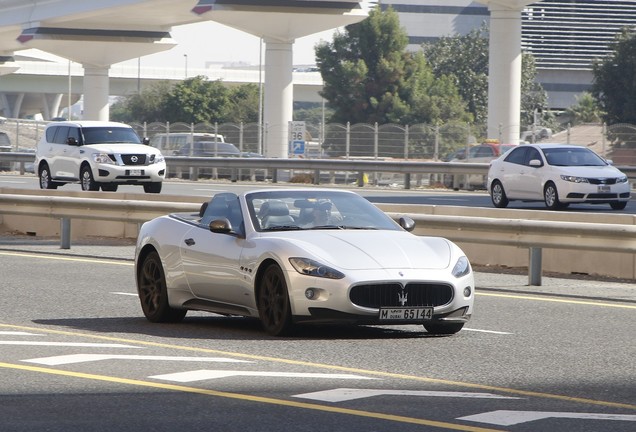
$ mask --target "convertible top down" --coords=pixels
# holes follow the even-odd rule
[[[471,318],[474,298],[474,278],[469,261],[457,245],[444,238],[417,236],[411,233],[415,223],[409,217],[401,217],[399,224],[357,193],[342,190],[304,189],[253,190],[242,194],[218,193],[201,206],[199,214],[176,213],[160,217],[143,224],[138,237],[135,260],[136,283],[143,312],[151,322],[176,322],[182,320],[188,309],[259,318],[265,330],[272,335],[285,335],[297,324],[328,324],[333,323],[387,325],[419,324],[433,334],[455,334]]]

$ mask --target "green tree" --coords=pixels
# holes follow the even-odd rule
[[[476,124],[484,124],[487,119],[488,90],[489,52],[489,27],[485,24],[478,29],[473,30],[467,34],[441,38],[436,42],[423,45],[423,52],[437,78],[446,77],[451,78],[474,118]],[[550,127],[554,127],[554,115],[549,112],[547,104],[547,94],[540,84],[536,81],[536,68],[534,59],[531,54],[524,53],[522,57],[521,100],[521,125],[533,125],[535,112],[542,114],[537,120],[542,124]]]
[[[255,84],[244,84],[234,87],[230,87],[228,97],[228,102],[225,113],[223,117],[223,122],[244,123],[254,123],[258,122],[259,108],[259,87]]]
[[[175,85],[170,91],[166,105],[166,107],[169,111],[173,122],[200,123],[206,122],[210,123],[219,122],[224,122],[229,103],[229,90],[220,80],[209,82],[205,76],[199,76],[187,79]]]
[[[141,93],[128,96],[117,101],[110,109],[110,118],[114,120],[128,123],[133,122],[137,122],[141,123],[146,122],[165,122],[167,117],[166,105],[172,85],[169,81],[161,81],[150,86],[141,91]]]
[[[626,29],[617,35],[611,54],[603,59],[596,62],[593,66],[594,81],[592,88],[592,94],[599,102],[601,108],[604,112],[603,118],[608,124],[625,123],[636,124],[636,66],[636,35]]]
[[[566,114],[569,118],[572,125],[587,123],[601,123],[604,114],[600,107],[598,102],[591,93],[585,92],[580,95],[575,97],[577,102],[566,110]]]
[[[329,121],[341,123],[429,123],[459,119],[470,120],[463,102],[451,80],[447,78],[436,79],[422,54],[407,52],[408,37],[404,29],[400,27],[397,13],[389,8],[384,11],[375,8],[364,21],[346,27],[345,32],[336,34],[332,43],[324,42],[316,46],[316,59],[324,84],[321,94],[329,103],[334,112]]]

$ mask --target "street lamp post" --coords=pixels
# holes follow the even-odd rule
[[[187,80],[188,76],[188,55],[186,54],[184,54],[185,64],[185,77]]]

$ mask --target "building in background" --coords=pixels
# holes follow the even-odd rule
[[[551,109],[564,109],[577,102],[575,96],[590,89],[593,80],[592,65],[595,59],[604,58],[611,50],[611,45],[616,35],[625,27],[636,28],[636,0],[611,1],[607,0],[545,0],[530,4],[522,13],[522,49],[534,55],[537,69],[537,79],[548,93],[548,102]],[[461,0],[381,0],[382,8],[392,7],[399,15],[401,23],[409,35],[409,49],[418,50],[422,43],[432,42],[441,37],[468,33],[489,21],[489,9],[479,1]]]

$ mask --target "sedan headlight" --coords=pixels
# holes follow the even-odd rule
[[[583,177],[572,176],[566,175],[562,175],[560,176],[562,180],[575,183],[589,183],[588,179]]]
[[[301,274],[311,276],[332,279],[340,279],[344,278],[344,274],[330,267],[313,260],[306,258],[289,258],[289,260],[294,269]]]
[[[622,176],[624,177],[620,177],[616,179],[616,182],[617,184],[622,183],[626,183],[628,180],[627,176]]]
[[[471,272],[471,267],[467,257],[463,256],[458,259],[452,271],[453,276],[459,278],[465,276]]]
[[[115,163],[108,154],[104,153],[97,153],[92,155],[94,162],[98,163],[107,164],[113,164]]]

